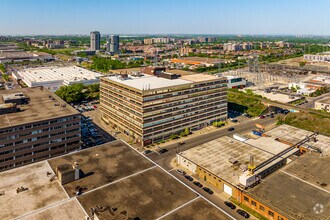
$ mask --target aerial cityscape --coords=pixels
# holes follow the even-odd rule
[[[229,220],[233,219],[288,220],[330,220],[330,1],[324,0],[233,1],[215,0],[169,0],[165,1],[137,0],[108,1],[104,0],[52,0],[0,0],[0,140],[0,220]]]

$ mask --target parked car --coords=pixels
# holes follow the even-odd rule
[[[266,117],[263,115],[259,117],[261,118],[259,119],[262,119]]]
[[[186,172],[180,169],[175,170],[180,174],[182,175],[186,175]]]
[[[167,152],[169,151],[165,148],[162,149],[158,151],[160,152],[158,153],[162,154]]]
[[[185,178],[189,180],[189,181],[193,181],[193,178],[190,176],[189,175],[185,175]]]
[[[178,142],[179,147],[180,146],[185,144],[185,142]]]
[[[208,193],[211,194],[213,194],[213,192],[210,188],[206,187],[203,187],[203,190]]]
[[[249,218],[250,216],[246,211],[239,209],[238,208],[237,213],[246,218]]]
[[[231,209],[235,209],[236,207],[234,204],[228,201],[226,201],[224,202],[226,206],[230,207]]]
[[[142,153],[146,155],[152,153],[152,151],[150,150],[146,150]]]
[[[197,181],[192,182],[197,186],[201,188],[202,187],[204,186],[199,182]]]
[[[231,127],[227,130],[230,131],[234,131],[236,129],[233,127]]]

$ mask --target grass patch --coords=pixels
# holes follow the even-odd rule
[[[283,123],[286,124],[299,128],[311,131],[315,131],[315,130],[325,134],[330,135],[330,115],[328,116],[312,113],[302,112],[298,112],[300,113],[290,113],[283,119]]]
[[[261,220],[268,220],[268,219],[259,213],[254,210],[243,204],[239,204],[235,199],[231,197],[230,200],[230,201],[234,203],[235,205],[240,207],[251,214],[257,218]]]
[[[250,115],[255,117],[256,116],[260,115],[266,108],[266,106],[257,98],[261,98],[261,96],[257,95],[256,95],[251,91],[246,89],[247,93],[243,92],[233,89],[229,89],[228,92],[228,102],[234,103],[239,105],[242,106],[246,107],[246,108],[245,112]]]

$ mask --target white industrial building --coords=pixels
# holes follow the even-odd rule
[[[56,91],[60,87],[64,85],[68,85],[80,83],[87,85],[99,83],[99,79],[102,75],[102,74],[82,68],[77,66],[61,67],[53,66],[55,67],[45,67],[24,69],[23,71],[18,71],[17,74],[12,74],[16,79],[20,79],[29,87],[39,86],[43,86],[47,88],[52,91]]]
[[[304,57],[305,60],[316,62],[330,62],[330,52],[323,52],[325,53],[315,54],[305,54]]]
[[[238,76],[224,76],[226,77],[228,82],[227,85],[228,88],[236,88],[240,89],[245,88],[247,83],[246,79],[243,78]]]

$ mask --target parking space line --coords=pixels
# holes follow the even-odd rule
[[[200,196],[197,196],[197,197],[191,200],[176,208],[168,212],[160,217],[155,220],[157,220],[161,219],[171,214],[184,207],[187,205],[188,205],[193,202],[200,198]]]
[[[202,195],[191,187],[186,184],[175,176],[159,165],[153,161],[149,158],[144,155],[136,149],[123,140],[121,139],[119,139],[123,142],[128,146],[141,155],[152,163],[160,169],[162,170],[173,178],[175,179],[182,184],[198,195],[200,197],[207,201],[208,203],[212,205],[226,215],[231,219],[236,220],[235,218],[224,210],[219,207]]]

